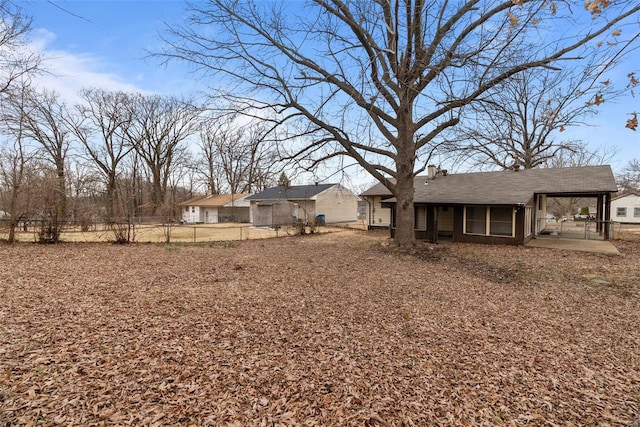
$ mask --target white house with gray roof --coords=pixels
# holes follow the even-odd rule
[[[417,238],[437,242],[440,237],[462,242],[523,244],[543,231],[546,226],[546,197],[584,197],[597,199],[596,210],[597,230],[605,239],[609,238],[611,195],[618,191],[610,165],[580,167],[527,169],[457,174],[437,174],[435,168],[430,167],[428,176],[415,176],[414,183],[415,234]],[[390,208],[390,227],[392,236],[395,230],[395,198],[381,183],[361,194],[381,197],[380,206]]]
[[[612,221],[624,223],[640,223],[640,195],[632,193],[613,198],[611,204],[611,217]]]
[[[315,222],[317,217],[326,224],[352,222],[357,220],[357,196],[352,192],[339,184],[314,184],[312,185],[284,186],[272,187],[246,198],[250,203],[250,221],[255,226],[266,226],[271,227],[294,223],[299,220],[305,223]]]

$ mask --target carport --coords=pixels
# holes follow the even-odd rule
[[[536,237],[546,237],[542,230],[551,228],[554,234],[549,237],[556,237],[560,236],[570,239],[581,239],[588,240],[592,239],[605,240],[610,240],[611,210],[611,189],[606,190],[583,192],[552,192],[536,193],[535,196],[536,205],[538,206],[537,213],[544,212],[541,218],[536,218]],[[595,220],[589,220],[581,221],[572,227],[568,224],[560,223],[560,227],[549,226],[547,222],[546,215],[547,210],[546,200],[550,198],[566,198],[589,199],[596,199],[596,213]],[[595,226],[595,230],[591,230],[591,226]]]

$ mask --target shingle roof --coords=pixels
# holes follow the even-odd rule
[[[632,193],[622,194],[612,198],[612,201],[624,198],[630,196],[640,197],[640,192],[630,192]]]
[[[178,202],[177,206],[193,206],[197,205],[197,201],[204,199],[209,196],[203,195],[205,196],[197,196],[179,203]]]
[[[510,170],[503,171],[440,175],[429,181],[426,176],[418,176],[414,178],[414,203],[451,204],[492,204],[515,205],[528,202],[535,192],[551,195],[591,195],[616,192],[617,188],[611,168],[607,165],[564,168],[549,168],[529,169],[516,171]],[[362,196],[393,196],[383,185],[377,184],[363,193]]]
[[[338,184],[319,184],[317,185],[303,185],[286,187],[282,186],[272,187],[248,197],[247,200],[308,200],[322,192]]]
[[[178,206],[195,206],[214,207],[218,207],[223,206],[232,202],[233,201],[237,201],[245,198],[249,194],[244,193],[240,194],[228,194],[212,195],[196,197],[180,203],[178,203]]]

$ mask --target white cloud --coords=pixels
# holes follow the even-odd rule
[[[107,90],[144,91],[135,85],[125,81],[122,77],[116,74],[102,71],[111,67],[103,59],[88,53],[79,54],[60,50],[51,49],[50,45],[56,40],[55,34],[43,29],[39,29],[34,32],[28,48],[42,56],[43,60],[42,68],[46,71],[34,79],[36,85],[41,88],[55,91],[61,95],[63,99],[70,103],[79,102],[79,93],[82,88],[97,87]]]

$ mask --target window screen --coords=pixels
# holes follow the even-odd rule
[[[492,235],[507,236],[512,236],[513,222],[512,208],[496,207],[490,207],[490,233],[488,233]]]
[[[466,207],[466,233],[475,234],[486,234],[486,207]]]

